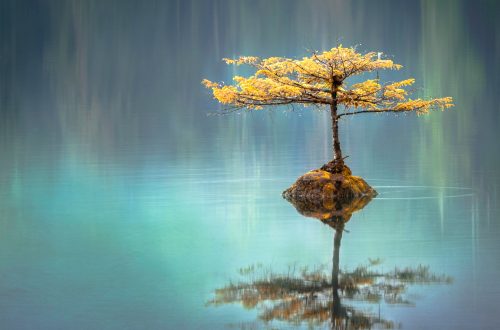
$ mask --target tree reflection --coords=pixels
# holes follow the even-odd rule
[[[414,302],[407,295],[407,288],[413,284],[451,283],[451,278],[444,275],[437,275],[431,272],[428,267],[420,265],[413,267],[399,268],[387,272],[379,271],[380,259],[369,259],[367,263],[360,265],[352,271],[340,271],[339,255],[344,226],[354,212],[363,208],[370,199],[352,201],[347,204],[333,201],[331,205],[314,206],[308,205],[295,205],[298,211],[304,215],[316,217],[334,229],[333,264],[331,275],[327,274],[326,267],[321,266],[314,269],[290,267],[285,273],[276,273],[270,268],[265,268],[260,264],[241,269],[240,274],[246,279],[237,283],[231,283],[215,291],[215,297],[207,304],[215,306],[232,303],[241,303],[246,309],[259,309],[259,319],[264,322],[279,321],[299,325],[305,323],[311,326],[320,326],[335,329],[362,329],[381,328],[386,329],[399,328],[400,324],[384,319],[379,313],[372,313],[359,305],[381,304],[414,306]]]

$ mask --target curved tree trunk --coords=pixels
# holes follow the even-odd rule
[[[333,94],[332,92],[333,102],[330,106],[331,113],[332,127],[333,147],[333,151],[334,159],[337,164],[343,164],[342,152],[341,152],[339,136],[338,129],[338,122],[339,118],[337,115],[337,107],[336,92],[334,92]]]

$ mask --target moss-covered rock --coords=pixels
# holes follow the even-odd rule
[[[283,197],[290,201],[295,205],[299,212],[307,216],[313,216],[321,219],[325,219],[330,217],[337,213],[345,212],[352,208],[357,209],[364,207],[371,199],[377,195],[377,192],[360,177],[352,176],[351,171],[346,165],[341,172],[333,174],[320,169],[311,171],[303,175],[289,188],[283,192]],[[304,212],[318,213],[318,216],[308,214],[304,214]]]
[[[314,217],[335,228],[349,220],[354,212],[359,211],[369,203],[373,197],[377,196],[377,192],[371,187],[360,177],[352,176],[349,168],[346,166],[341,173],[335,174],[322,170],[314,170],[307,173],[302,176],[289,188],[283,192],[283,197],[293,204],[297,211],[303,215],[309,217]]]

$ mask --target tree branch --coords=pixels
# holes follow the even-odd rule
[[[386,112],[395,113],[410,112],[414,112],[424,107],[419,107],[417,108],[400,110],[394,109],[387,109],[369,110],[365,110],[352,112],[348,112],[340,114],[338,115],[339,119],[340,117],[354,115],[366,113],[381,113]]]

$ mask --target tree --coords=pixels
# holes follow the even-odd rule
[[[230,107],[225,110],[236,110],[241,109],[258,110],[264,107],[286,105],[329,107],[331,116],[334,159],[330,168],[334,172],[340,172],[344,165],[339,137],[338,123],[341,118],[354,115],[372,113],[394,113],[415,112],[419,114],[425,114],[434,109],[444,109],[453,106],[451,97],[430,99],[410,98],[411,92],[407,88],[416,82],[413,78],[395,82],[382,83],[378,79],[368,79],[362,82],[349,84],[347,79],[364,73],[385,69],[400,70],[402,66],[382,57],[382,53],[370,52],[363,54],[357,51],[355,47],[346,48],[341,45],[321,53],[313,52],[311,56],[300,59],[292,59],[280,57],[261,58],[243,56],[236,59],[223,59],[228,64],[240,65],[244,64],[252,66],[257,71],[250,77],[233,76],[234,85],[226,85],[205,79],[201,82],[208,88],[212,89],[214,98],[225,105]]]

